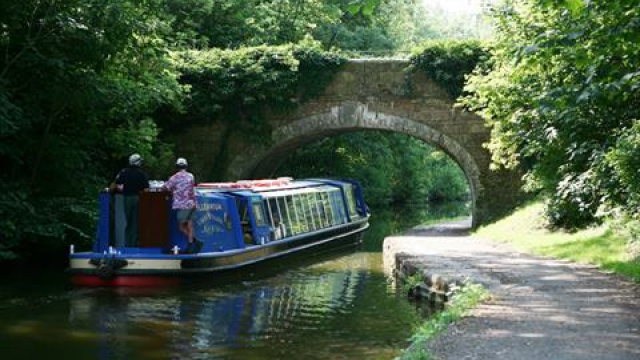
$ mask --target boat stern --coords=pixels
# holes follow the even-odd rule
[[[181,268],[182,257],[161,255],[143,257],[138,255],[85,253],[70,254],[70,263],[67,271],[70,275],[72,284],[82,286],[152,286],[177,284],[179,280],[177,273]]]

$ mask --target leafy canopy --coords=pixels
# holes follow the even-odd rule
[[[441,40],[439,41],[429,41],[414,49],[410,61],[409,71],[422,71],[442,88],[455,100],[462,94],[467,77],[480,65],[484,66],[489,60],[489,52],[483,45],[483,43],[477,40]]]

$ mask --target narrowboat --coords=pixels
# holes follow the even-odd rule
[[[361,185],[355,180],[312,179],[296,180],[289,178],[264,180],[250,180],[222,183],[200,183],[195,187],[196,207],[192,217],[194,235],[201,247],[197,253],[187,252],[188,239],[178,229],[175,211],[171,210],[171,193],[162,191],[157,181],[152,183],[152,190],[140,194],[139,207],[138,242],[135,247],[125,245],[121,211],[118,207],[118,196],[103,191],[99,197],[99,217],[96,239],[90,252],[75,252],[71,246],[69,271],[73,284],[88,286],[144,286],[176,284],[189,275],[212,273],[240,268],[252,264],[327,244],[356,243],[368,227],[369,211],[364,200]]]

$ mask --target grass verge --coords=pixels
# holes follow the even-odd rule
[[[458,320],[464,316],[473,308],[482,301],[489,298],[489,294],[487,290],[479,284],[467,283],[460,292],[454,295],[447,305],[445,309],[418,326],[411,338],[411,345],[401,355],[398,359],[405,360],[427,360],[432,359],[432,355],[423,346],[425,342],[431,339],[446,329],[452,323]]]
[[[543,214],[545,206],[540,202],[535,202],[522,207],[509,216],[497,222],[477,230],[475,234],[479,237],[493,241],[512,244],[517,250],[588,264],[593,264],[599,267],[628,277],[636,282],[640,282],[640,263],[633,262],[626,249],[627,239],[622,235],[618,234],[612,230],[610,224],[605,224],[574,232],[568,232],[559,230],[551,231],[545,227]]]

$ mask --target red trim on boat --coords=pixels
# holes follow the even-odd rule
[[[160,276],[150,276],[146,275],[136,276],[128,275],[130,276],[117,276],[110,280],[106,280],[94,275],[81,275],[72,275],[71,280],[74,285],[81,286],[101,286],[105,287],[118,286],[166,286],[177,285],[180,283],[180,279],[176,277]]]
[[[286,177],[280,177],[282,178],[272,179],[246,180],[240,180],[236,182],[228,182],[206,183],[199,183],[197,186],[201,188],[222,189],[250,189],[262,187],[277,187],[286,186],[292,184],[292,178]]]

